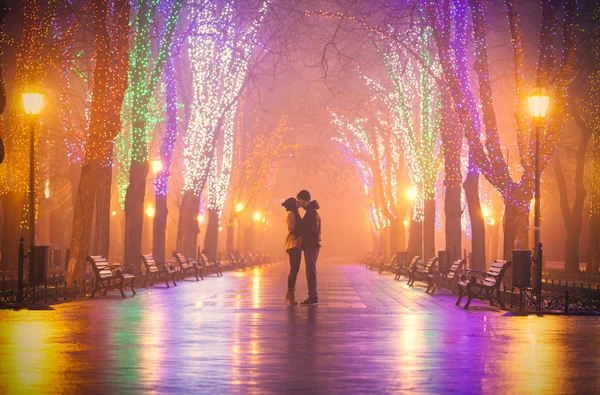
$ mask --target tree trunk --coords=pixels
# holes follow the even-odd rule
[[[395,254],[400,251],[404,251],[404,226],[402,222],[398,218],[391,219],[389,229],[390,246],[390,250],[391,254]]]
[[[589,242],[588,247],[588,260],[586,270],[587,274],[598,274],[600,265],[600,215],[598,214],[590,216]]]
[[[207,228],[205,236],[204,247],[204,252],[210,260],[216,259],[216,255],[218,246],[219,224],[219,214],[218,210],[214,209],[208,209],[208,219]]]
[[[227,232],[226,247],[226,251],[227,257],[226,255],[225,259],[229,259],[229,254],[233,252],[234,250],[234,237],[235,229],[234,222],[231,220],[228,221]]]
[[[138,162],[132,160],[131,164],[129,184],[126,195],[125,204],[125,214],[126,218],[125,227],[125,250],[123,263],[133,265],[136,273],[140,273],[141,269],[142,239],[146,178],[148,171],[148,161]]]
[[[97,255],[101,255],[108,259],[110,236],[110,218],[111,216],[110,209],[112,174],[112,166],[104,166],[99,169],[97,181],[97,185],[95,203],[95,232],[93,253]]]
[[[413,253],[414,255],[423,256],[422,243],[423,227],[423,223],[411,219],[410,223],[408,245],[408,251]]]
[[[441,137],[444,155],[444,176],[445,197],[444,204],[446,251],[450,252],[451,256],[456,259],[460,256],[462,232],[461,219],[462,214],[461,195],[462,191],[461,187],[462,179],[461,165],[462,139],[462,130],[458,125],[452,106],[451,98],[446,92],[443,96],[443,105],[441,115]]]
[[[200,198],[194,195],[192,191],[185,191],[181,203],[179,219],[178,224],[178,228],[176,248],[177,252],[182,253],[187,256],[196,256],[197,236],[199,232],[198,221]]]
[[[485,226],[480,203],[479,194],[479,174],[477,170],[471,169],[467,174],[463,187],[465,191],[471,225],[472,239],[472,252],[470,265],[471,269],[485,271],[487,268],[485,253]]]
[[[168,214],[167,199],[166,195],[156,194],[155,199],[156,213],[153,222],[153,243],[152,250],[153,258],[158,262],[165,262],[166,227]]]
[[[506,261],[512,259],[512,251],[516,248],[515,244],[520,242],[520,249],[525,250],[529,249],[529,227],[530,199],[518,200],[513,194],[509,194],[507,201],[505,201],[504,239],[503,257]]]
[[[591,176],[592,180],[590,205],[589,224],[590,222],[589,234],[588,255],[586,273],[597,274],[600,267],[600,131],[595,130],[592,137],[593,143],[593,157],[592,172]]]
[[[21,234],[21,227],[22,209],[25,202],[26,195],[22,193],[13,192],[9,192],[2,196],[2,208],[4,213],[2,235],[2,259],[1,266],[2,270],[17,270],[18,262],[18,254],[19,238]]]
[[[74,206],[74,217],[71,243],[71,247],[67,272],[67,282],[71,285],[76,279],[79,284],[83,281],[85,273],[85,258],[89,253],[92,221],[94,209],[94,201],[96,192],[98,167],[98,161],[93,161],[90,163],[82,166],[81,176]]]
[[[424,200],[424,210],[423,233],[423,239],[424,261],[429,261],[429,259],[436,256],[435,249],[435,200]]]

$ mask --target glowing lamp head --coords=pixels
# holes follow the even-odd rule
[[[496,222],[495,223],[495,219],[492,218],[489,222],[490,225],[493,226],[494,226]]]
[[[408,227],[409,223],[409,221],[408,220],[404,220],[403,223],[405,227]]]
[[[153,160],[151,163],[153,172],[155,175],[159,173],[162,169],[163,171],[163,164],[161,160]]]
[[[219,226],[218,229],[219,232],[222,232],[223,231],[223,227],[221,226]]]
[[[198,223],[201,224],[204,222],[204,216],[203,214],[199,214],[197,218]]]
[[[417,195],[417,191],[413,186],[406,191],[406,195],[408,199],[408,200],[413,201],[416,199]]]
[[[546,117],[550,102],[550,97],[545,88],[540,87],[536,86],[531,93],[528,98],[530,110],[531,115],[535,126],[540,126],[545,117]]]
[[[38,115],[40,114],[43,102],[43,95],[38,92],[27,92],[22,94],[22,101],[25,114],[30,115]]]
[[[155,209],[150,203],[145,210],[146,216],[148,216],[150,218],[154,217],[155,213]]]
[[[259,221],[262,217],[262,216],[260,212],[256,211],[255,213],[254,211],[253,218],[255,221]]]
[[[243,203],[237,203],[235,207],[235,211],[238,213],[242,211],[243,211],[244,207]]]
[[[116,211],[112,211],[111,215],[112,213],[112,216],[116,216],[117,212]]]

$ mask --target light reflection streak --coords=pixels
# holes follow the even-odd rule
[[[159,305],[146,311],[140,322],[140,327],[142,335],[140,338],[141,347],[140,360],[140,366],[145,367],[141,370],[141,380],[148,383],[152,383],[153,386],[161,383],[163,376],[164,345],[162,339],[166,338],[167,334],[163,333],[166,323],[163,310],[164,306]]]
[[[3,355],[0,359],[0,375],[10,379],[4,380],[1,386],[3,393],[35,393],[46,392],[56,389],[56,369],[63,369],[66,364],[64,356],[64,349],[59,349],[60,344],[54,343],[56,338],[60,335],[61,329],[58,324],[41,321],[14,321],[3,325],[2,330],[3,342],[2,340]]]

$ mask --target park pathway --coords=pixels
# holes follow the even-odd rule
[[[322,393],[533,393],[591,393],[600,391],[600,317],[517,316],[476,302],[469,312],[454,306],[455,297],[441,291],[434,296],[426,295],[421,284],[412,290],[388,274],[380,275],[347,261],[324,257],[319,266],[320,305],[289,308],[284,305],[287,264],[280,264],[239,272],[227,272],[222,278],[210,277],[198,283],[189,280],[169,289],[159,286],[141,290],[136,298],[121,299],[116,293],[110,296],[55,305],[46,310],[0,310],[0,393],[279,393],[301,392]],[[298,294],[300,301],[306,296],[306,283],[301,270]]]

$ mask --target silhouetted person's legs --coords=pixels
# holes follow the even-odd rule
[[[317,284],[317,274],[316,265],[320,249],[319,246],[315,248],[305,248],[304,252],[306,271],[306,275],[308,286],[309,298],[314,299],[318,299]]]

